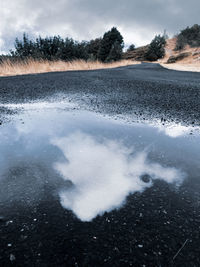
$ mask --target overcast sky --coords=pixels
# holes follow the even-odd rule
[[[63,37],[72,37],[78,40],[88,40],[97,37],[102,36],[105,31],[109,30],[112,26],[116,26],[122,33],[126,45],[133,43],[137,46],[143,45],[149,43],[155,34],[163,33],[165,28],[170,37],[186,26],[190,26],[196,23],[200,25],[200,18],[199,14],[200,8],[200,0],[106,0],[15,0],[0,0],[0,53],[5,52],[12,48],[15,37],[22,37],[23,32],[27,32],[30,36],[43,35],[41,36],[60,35]]]

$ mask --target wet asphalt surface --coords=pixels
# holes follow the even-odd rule
[[[180,122],[184,124],[189,124],[200,125],[200,74],[192,72],[182,72],[165,69],[158,64],[144,63],[140,65],[131,66],[114,69],[89,71],[78,71],[40,74],[34,75],[25,75],[13,77],[0,77],[0,103],[19,103],[44,99],[57,95],[61,95],[66,96],[73,101],[76,101],[82,107],[95,111],[113,115],[122,115],[127,114],[133,118],[137,118],[144,120],[158,119],[164,121]],[[1,113],[8,112],[1,108]]]
[[[0,217],[0,266],[139,266],[200,266],[200,184],[197,178],[187,180],[179,189],[160,181],[156,181],[154,185],[143,193],[137,193],[128,197],[126,203],[121,209],[110,212],[96,218],[91,222],[82,222],[75,217],[71,211],[63,209],[52,185],[45,184],[37,200],[32,202],[31,206],[23,204],[29,196],[23,196],[20,201],[11,203],[7,206],[0,202],[0,211],[4,216]],[[149,64],[143,64],[138,66],[133,66],[111,70],[54,73],[3,78],[0,78],[0,103],[17,103],[43,99],[60,93],[69,96],[72,101],[76,101],[82,106],[95,111],[110,114],[131,114],[141,119],[159,118],[160,120],[177,121],[187,124],[200,125],[200,73],[189,73],[166,70],[157,65]],[[19,176],[24,177],[31,170],[24,168],[19,170],[14,168],[12,177]],[[9,111],[3,108],[0,113],[2,118]]]

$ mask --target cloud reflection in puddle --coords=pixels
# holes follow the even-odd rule
[[[58,147],[63,153],[67,162],[57,162],[54,167],[62,176],[66,180],[70,180],[74,185],[71,189],[60,191],[60,197],[62,206],[73,211],[77,217],[83,221],[90,221],[98,215],[102,214],[106,211],[110,211],[123,205],[127,196],[131,193],[137,192],[141,192],[152,185],[152,181],[146,183],[140,179],[143,174],[149,174],[152,179],[161,179],[169,183],[180,184],[184,178],[184,173],[175,168],[164,167],[157,163],[149,162],[147,151],[137,152],[132,148],[127,148],[123,143],[106,139],[102,142],[98,141],[93,137],[87,134],[78,132],[63,138],[52,139],[52,144]]]
[[[171,137],[174,138],[186,135],[187,134],[188,134],[194,130],[198,129],[199,131],[199,128],[198,127],[194,128],[193,127],[185,126],[178,124],[173,124],[175,125],[171,124],[173,125],[167,125],[161,126],[163,125],[158,125],[157,127],[159,130],[160,131],[165,133],[166,135]]]

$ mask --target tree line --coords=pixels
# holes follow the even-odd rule
[[[16,39],[14,45],[15,49],[10,51],[12,57],[23,59],[32,58],[36,59],[53,60],[62,60],[67,61],[76,59],[91,60],[98,60],[104,62],[116,61],[121,59],[124,45],[123,37],[117,28],[113,27],[113,28],[105,33],[102,37],[89,41],[84,41],[80,42],[76,41],[71,38],[66,38],[64,39],[59,36],[47,37],[43,38],[40,36],[34,40],[29,39],[28,35],[24,32],[22,40]]]
[[[22,39],[16,38],[14,45],[14,50],[10,50],[10,56],[0,56],[0,61],[2,61],[6,58],[19,59],[25,60],[29,58],[46,60],[54,61],[57,60],[70,61],[78,59],[94,61],[97,60],[104,62],[109,62],[116,61],[121,59],[123,55],[124,42],[123,37],[116,27],[112,27],[109,31],[105,32],[103,36],[89,41],[76,41],[72,38],[61,38],[60,36],[46,37],[44,38],[40,36],[34,39],[30,39],[28,35],[24,32]],[[160,58],[164,57],[165,53],[166,36],[162,35],[156,35],[149,45],[147,50],[144,55],[144,59],[150,61],[155,61]],[[127,52],[131,52],[136,50],[135,46],[136,45],[132,44],[128,47]]]
[[[23,34],[23,37],[20,41],[17,37],[14,44],[15,49],[10,51],[10,57],[17,59],[26,59],[28,58],[50,60],[60,60],[69,61],[77,59],[90,60],[92,61],[97,60],[104,62],[108,62],[120,60],[123,54],[124,42],[123,37],[116,27],[113,27],[112,29],[104,33],[103,37],[101,37],[88,41],[78,42],[71,38],[66,38],[64,39],[59,36],[47,37],[43,38],[40,36],[34,40],[30,39],[26,33]],[[181,50],[187,45],[194,47],[200,46],[200,25],[196,24],[191,27],[188,27],[183,30],[177,35],[176,50]],[[163,35],[156,35],[149,45],[147,50],[144,55],[144,59],[150,61],[155,61],[164,57],[166,40],[167,36]],[[126,51],[130,52],[136,49],[133,43]],[[0,61],[4,61],[4,58],[8,58],[8,56],[0,56]]]

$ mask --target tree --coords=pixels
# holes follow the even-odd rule
[[[135,45],[133,44],[131,44],[127,50],[127,52],[130,52],[135,50]]]
[[[120,44],[119,44],[117,40],[112,46],[112,47],[108,56],[106,60],[107,62],[120,60],[122,55],[122,48]]]
[[[84,41],[80,42],[75,42],[74,50],[75,52],[75,58],[78,59],[82,59],[87,60],[89,56],[88,53],[87,49],[88,45],[88,42]]]
[[[23,59],[29,58],[53,60],[59,60],[59,59],[68,61],[69,60],[80,59],[89,60],[95,60],[99,59],[102,61],[111,61],[120,59],[122,54],[123,42],[123,38],[119,32],[116,28],[112,28],[111,30],[105,33],[103,38],[98,38],[89,42],[85,41],[79,42],[68,38],[64,39],[59,36],[46,37],[44,38],[40,36],[34,40],[30,40],[26,34],[24,33],[22,40],[16,39],[15,42],[15,50],[11,51],[11,55],[15,57],[19,57]]]
[[[15,40],[15,45],[14,43],[15,48],[15,52],[11,51],[11,53],[13,56],[17,56],[23,58],[29,57],[33,56],[35,52],[35,48],[34,44],[30,39],[29,41],[28,35],[24,33],[21,42],[17,37]]]
[[[145,58],[150,61],[155,61],[159,59],[164,57],[165,53],[165,46],[166,42],[165,37],[160,35],[156,35],[154,39],[151,42],[146,53],[145,54]]]
[[[93,40],[91,40],[88,44],[88,52],[90,56],[90,58],[94,59],[95,61],[97,58],[99,49],[100,49],[102,38],[97,38]]]
[[[64,40],[62,39],[60,43],[59,48],[57,52],[57,58],[62,60],[66,60],[65,61],[73,59],[75,57],[74,44],[74,40],[72,39],[67,38]]]
[[[119,45],[121,48],[121,53],[122,55],[122,50],[124,46],[123,38],[119,31],[118,32],[117,28],[113,27],[111,30],[105,33],[101,42],[100,49],[99,47],[98,56],[97,54],[98,59],[104,62],[109,60],[109,55],[114,44],[118,43],[118,47]]]
[[[72,39],[66,38],[65,40],[58,36],[49,37],[43,38],[40,36],[34,40],[29,40],[28,36],[24,33],[22,40],[16,39],[15,42],[15,51],[11,51],[11,55],[25,59],[30,57],[38,59],[56,60],[60,59],[65,60],[79,59],[83,59],[87,60],[89,58],[88,49],[88,42],[84,41],[80,42],[75,41]]]

